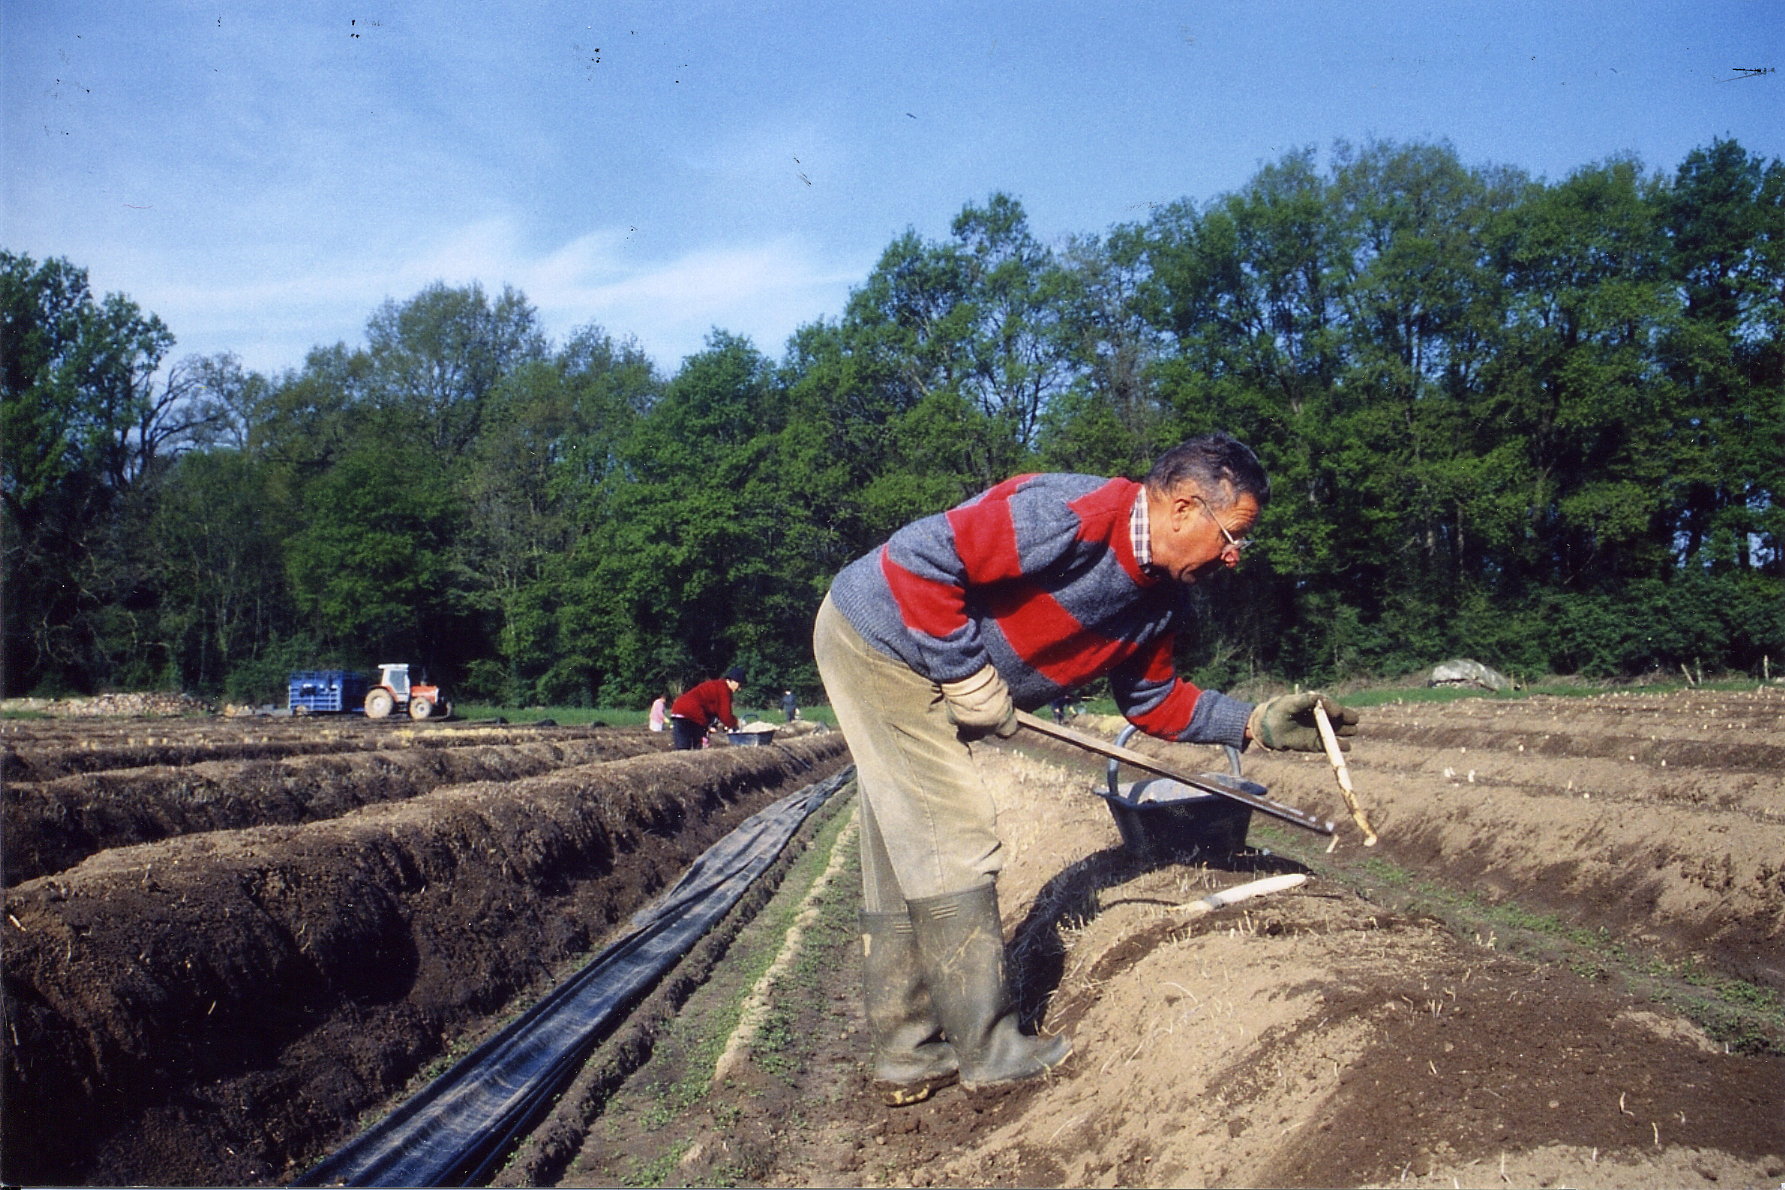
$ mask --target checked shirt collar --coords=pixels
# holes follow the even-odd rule
[[[1163,572],[1152,565],[1150,542],[1150,517],[1147,505],[1146,490],[1143,484],[1137,495],[1129,517],[1129,530],[1135,561],[1141,572],[1151,578],[1164,577]]]

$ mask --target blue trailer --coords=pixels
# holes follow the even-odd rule
[[[293,714],[361,712],[364,698],[369,688],[369,681],[362,675],[342,670],[292,672],[289,678],[289,708]]]

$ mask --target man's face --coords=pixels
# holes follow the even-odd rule
[[[1153,564],[1163,569],[1174,579],[1185,584],[1238,564],[1247,537],[1259,517],[1257,499],[1244,492],[1224,507],[1217,507],[1221,500],[1207,501],[1195,484],[1185,484],[1166,497],[1158,498],[1149,493],[1149,522]]]

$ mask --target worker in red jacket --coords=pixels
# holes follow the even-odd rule
[[[890,1105],[917,1102],[957,1077],[969,1090],[1037,1076],[1058,1065],[1071,1051],[1068,1039],[1024,1034],[1007,978],[995,879],[1003,863],[993,796],[973,759],[986,738],[1015,732],[1017,707],[1033,709],[1105,677],[1123,716],[1149,734],[1165,740],[1322,751],[1313,708],[1323,705],[1342,737],[1356,732],[1357,713],[1316,692],[1285,695],[1257,705],[1198,687],[1177,675],[1173,661],[1176,636],[1191,627],[1184,589],[1238,563],[1269,494],[1269,481],[1252,450],[1224,434],[1187,441],[1162,455],[1144,482],[1062,474],[1019,475],[947,512],[916,520],[840,572],[817,616],[813,641],[819,673],[858,770],[863,879],[864,977],[874,1076]]]
[[[739,725],[732,708],[732,696],[741,684],[744,674],[742,667],[732,667],[723,676],[696,685],[676,699],[670,709],[674,750],[690,750],[700,748],[706,733],[716,721],[730,730],[736,730]]]

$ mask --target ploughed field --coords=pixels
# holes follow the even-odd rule
[[[1774,686],[1743,692],[1645,693],[1395,706],[1372,712],[1369,742],[1358,746],[1355,768],[1394,862],[1493,900],[1510,899],[1688,963],[1700,963],[1785,994],[1785,688]],[[1312,800],[1334,787],[1328,768],[1312,758],[1271,757],[1256,768],[1277,794]]]
[[[530,999],[680,874],[700,852],[768,802],[824,778],[848,762],[839,735],[816,735],[768,747],[667,753],[667,737],[638,729],[497,727],[320,720],[13,720],[0,725],[4,778],[4,1180],[17,1183],[268,1184],[288,1179],[353,1135],[359,1119]]]
[[[1778,1186],[1785,1171],[1785,688],[1391,705],[1367,710],[1350,768],[1382,843],[1363,849],[1323,758],[1249,754],[1245,772],[1279,799],[1338,819],[1340,845],[1255,817],[1248,852],[1223,861],[1146,864],[1126,850],[1102,801],[1103,762],[1028,734],[982,749],[1008,851],[999,889],[1024,1009],[1042,1030],[1071,1032],[1076,1053],[1047,1079],[978,1097],[947,1087],[924,1105],[893,1111],[868,1094],[847,795],[801,862],[822,878],[794,879],[670,977],[675,993],[644,1006],[518,1147],[494,1184]],[[849,761],[836,733],[678,756],[644,730],[136,720],[6,722],[5,1178],[22,1182],[268,1184],[289,1180],[544,990],[725,831],[771,799],[824,778]],[[1179,908],[1213,890],[1285,871],[1309,875],[1302,886],[1199,917]],[[1196,770],[1223,767],[1214,751],[1143,742],[1138,747]],[[730,1032],[744,991],[769,1022]]]
[[[1000,897],[1025,1006],[1044,1032],[1069,1031],[1076,1051],[1058,1073],[997,1095],[946,1089],[914,1108],[887,1110],[867,1093],[848,882],[810,899],[821,926],[805,932],[815,977],[784,979],[767,998],[800,1019],[723,1068],[702,1096],[687,1093],[696,1046],[640,1070],[635,1093],[610,1098],[569,1158],[525,1148],[498,1184],[1421,1186],[1775,1187],[1785,1180],[1785,1057],[1780,960],[1785,934],[1785,689],[1467,701],[1369,708],[1349,763],[1382,842],[1363,849],[1323,757],[1249,755],[1245,770],[1281,800],[1339,819],[1340,843],[1254,818],[1251,853],[1226,862],[1147,865],[1124,849],[1105,805],[1089,792],[1104,781],[1103,762],[1025,734],[985,752],[1007,850]],[[1288,871],[1308,874],[1304,885],[1200,917],[1179,909],[1217,889]],[[1225,767],[1216,751],[1141,743],[1142,749],[1201,770]]]

